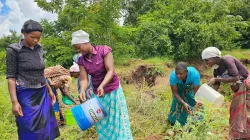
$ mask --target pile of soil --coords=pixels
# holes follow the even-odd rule
[[[144,139],[146,140],[162,140],[164,136],[160,135],[151,135],[153,136],[149,136]]]
[[[146,64],[142,64],[137,66],[133,71],[126,73],[126,75],[119,75],[120,78],[122,83],[129,84],[135,84],[140,87],[143,85],[146,85],[150,87],[160,84],[164,84],[167,85],[169,80],[169,76],[172,70],[174,70],[174,66],[173,66],[170,64],[167,63],[163,66],[165,66],[164,76],[158,73],[155,73],[155,67],[154,65]],[[203,73],[208,69],[204,64],[203,62],[195,62],[194,65],[195,63],[194,67],[198,70],[200,74],[202,79],[207,79],[211,78],[212,75],[207,75],[207,73]]]
[[[139,86],[144,85],[150,86],[150,87],[155,85],[156,77],[161,75],[158,73],[154,71],[155,67],[156,66],[152,65],[142,64],[143,65],[138,65],[136,69],[130,72],[125,75],[119,75],[120,78],[122,83],[131,84],[135,84]]]

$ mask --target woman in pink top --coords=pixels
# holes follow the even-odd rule
[[[81,30],[78,30],[72,34],[72,44],[75,49],[80,53],[82,53],[82,57],[80,57],[78,63],[80,67],[80,77],[81,91],[79,97],[82,101],[86,101],[86,94],[85,92],[87,88],[88,78],[87,74],[91,75],[93,88],[93,91],[95,95],[99,96],[102,104],[105,108],[109,116],[107,117],[96,124],[96,128],[98,133],[98,139],[103,140],[129,140],[133,139],[132,134],[130,129],[130,125],[127,107],[125,98],[119,79],[117,75],[114,71],[114,62],[110,47],[106,46],[92,46],[89,40],[89,34]]]

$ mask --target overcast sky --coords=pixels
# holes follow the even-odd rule
[[[25,21],[31,19],[38,21],[38,22],[45,18],[49,20],[49,21],[53,21],[56,20],[57,16],[56,14],[49,13],[44,11],[36,5],[38,4],[32,0],[0,0],[0,38],[4,36],[2,35],[8,35],[10,34],[9,30],[16,30],[19,34],[22,26]],[[46,0],[47,2],[52,1],[50,0]]]

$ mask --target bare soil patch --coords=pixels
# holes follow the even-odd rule
[[[131,84],[135,84],[140,87],[142,86],[140,85],[146,85],[150,87],[157,85],[163,84],[165,85],[169,85],[169,76],[172,70],[174,70],[174,66],[173,65],[169,63],[165,63],[164,66],[164,75],[158,74],[160,73],[155,72],[155,66],[152,64],[141,64],[139,65],[134,69],[125,73],[119,75],[120,78],[122,83]],[[200,61],[196,62],[191,62],[195,65],[193,66],[198,70],[200,74],[202,79],[208,79],[212,77],[212,75],[207,74],[207,72],[208,68],[204,65],[204,62]],[[130,64],[135,62],[136,61],[142,61],[140,60],[131,60],[131,63],[130,61],[128,62],[130,66]]]

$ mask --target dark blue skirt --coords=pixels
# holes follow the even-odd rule
[[[37,89],[31,88],[26,88],[19,86],[17,86],[17,97],[20,105],[21,105],[24,117],[16,117],[16,123],[18,128],[18,132],[19,140],[52,140],[56,138],[60,135],[59,130],[55,116],[55,115],[49,94],[47,92],[46,86]]]

